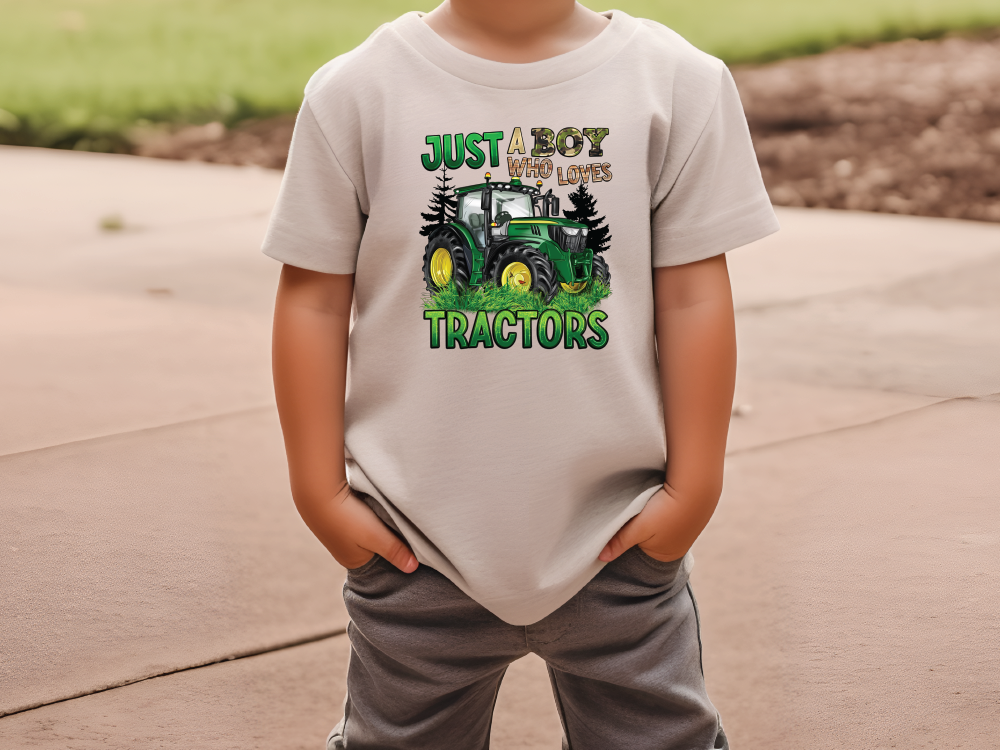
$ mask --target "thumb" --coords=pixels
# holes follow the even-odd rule
[[[416,570],[419,564],[409,547],[385,526],[376,532],[376,536],[369,548],[373,552],[378,554],[404,573],[411,573]]]
[[[625,523],[605,546],[600,554],[598,559],[604,562],[611,562],[632,547],[644,540],[641,535],[637,516]]]

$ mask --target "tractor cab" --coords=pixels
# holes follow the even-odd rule
[[[508,224],[512,219],[557,218],[559,213],[559,200],[550,190],[544,194],[540,193],[541,179],[537,182],[538,187],[525,186],[516,177],[507,182],[492,182],[487,172],[485,183],[456,189],[458,200],[456,219],[468,229],[478,247],[486,249],[497,241],[505,239],[508,235]]]

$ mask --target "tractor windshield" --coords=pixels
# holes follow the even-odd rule
[[[495,190],[492,193],[493,208],[492,213],[494,222],[501,223],[511,218],[531,217],[532,213],[532,207],[529,195],[520,192]],[[508,214],[502,218],[501,214]]]

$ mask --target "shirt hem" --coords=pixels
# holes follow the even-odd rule
[[[534,624],[554,612],[579,593],[606,564],[597,558],[601,550],[620,528],[643,509],[648,501],[663,485],[657,484],[647,488],[632,499],[607,525],[604,533],[587,543],[593,552],[592,560],[560,585],[544,586],[534,590],[490,596],[470,583],[447,557],[391,502],[387,500],[362,471],[355,460],[347,461],[348,476],[351,487],[370,496],[392,520],[393,524],[412,550],[419,562],[436,570],[458,587],[461,591],[504,622],[518,627]],[[693,563],[689,550],[685,564],[689,568]]]

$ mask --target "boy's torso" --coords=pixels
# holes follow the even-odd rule
[[[693,140],[713,109],[722,64],[618,11],[595,42],[560,58],[524,66],[489,63],[442,46],[413,13],[380,30],[363,46],[320,70],[307,87],[306,106],[357,195],[358,210],[367,217],[355,265],[356,316],[351,336],[345,436],[351,486],[376,498],[422,562],[436,568],[501,618],[518,625],[536,621],[561,605],[602,567],[596,557],[606,542],[664,481],[664,446],[653,321],[650,219],[670,138]],[[688,132],[671,134],[678,106]],[[534,293],[517,288],[529,276]]]

